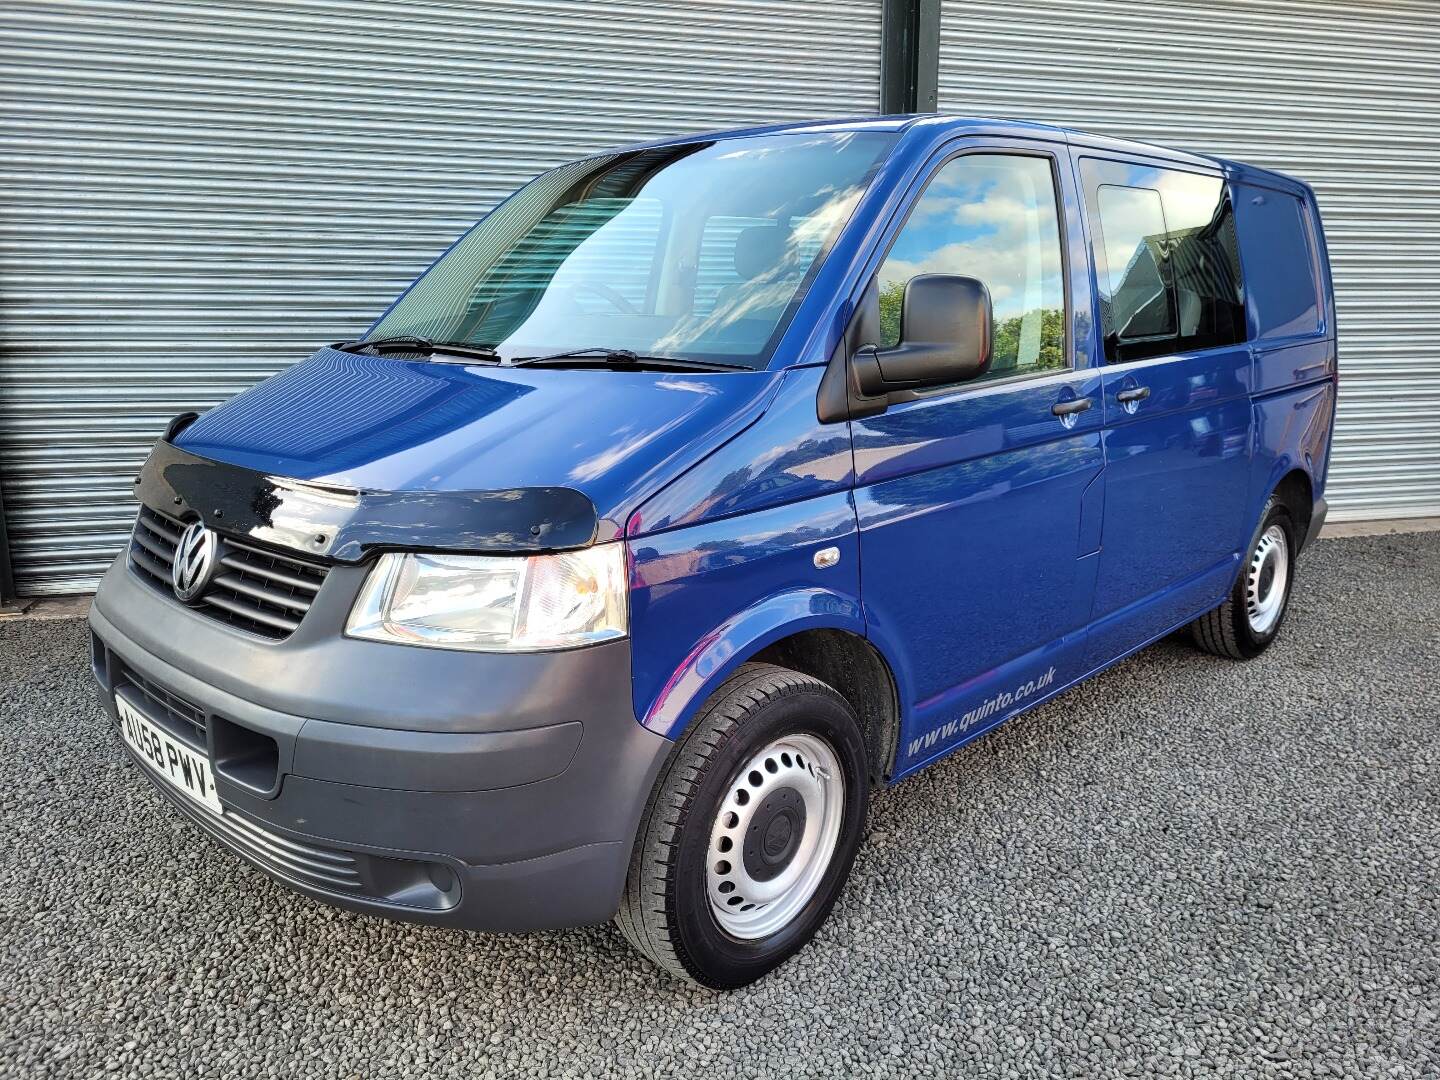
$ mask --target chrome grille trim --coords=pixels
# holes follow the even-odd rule
[[[196,610],[248,632],[272,640],[284,640],[298,628],[325,579],[329,569],[317,563],[221,535],[221,572],[200,597]],[[136,520],[129,552],[130,565],[153,586],[173,597],[170,573],[184,523],[143,505]]]

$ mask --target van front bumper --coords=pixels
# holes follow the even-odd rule
[[[558,928],[606,921],[618,907],[638,823],[656,775],[672,744],[641,726],[632,714],[629,641],[563,652],[521,655],[462,653],[359,641],[342,636],[343,617],[363,570],[337,567],[299,631],[280,644],[252,638],[180,604],[137,577],[121,557],[107,574],[91,608],[93,663],[102,701],[113,719],[117,692],[154,723],[208,755],[224,813],[218,816],[174,789],[116,737],[116,753],[126,752],[169,801],[227,848],[289,887],[331,904],[371,914],[460,928],[499,930]]]

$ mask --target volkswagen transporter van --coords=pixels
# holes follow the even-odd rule
[[[616,921],[633,946],[668,971],[712,987],[737,987],[769,971],[809,940],[838,898],[862,839],[869,796],[1161,637],[1186,626],[1201,650],[1241,660],[1260,655],[1281,631],[1300,553],[1320,529],[1336,390],[1335,314],[1320,219],[1307,185],[1248,165],[1023,123],[931,117],[819,123],[675,139],[587,157],[538,176],[470,229],[357,340],[336,343],[208,413],[176,418],[134,481],[140,510],[129,548],[106,575],[91,612],[94,669],[124,745],[163,797],[221,844],[295,890],[353,910],[457,928],[520,930]]]

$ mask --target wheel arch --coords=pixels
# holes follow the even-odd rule
[[[786,636],[758,651],[748,660],[767,662],[815,677],[831,686],[845,698],[860,719],[865,739],[871,782],[877,786],[887,781],[893,772],[894,760],[899,741],[900,714],[898,686],[890,666],[878,648],[867,638],[846,630],[830,629],[813,629]]]
[[[1314,538],[1310,534],[1314,508],[1314,485],[1309,475],[1304,469],[1296,467],[1285,473],[1272,487],[1272,495],[1286,506],[1295,524],[1301,549],[1306,548]]]
[[[731,618],[700,642],[649,705],[638,713],[647,728],[675,741],[681,738],[701,706],[742,663],[765,661],[818,678],[832,686],[850,703],[863,723],[873,779],[883,780],[890,773],[901,724],[902,686],[892,659],[868,636],[863,612],[857,599],[827,590],[803,588],[772,595]]]

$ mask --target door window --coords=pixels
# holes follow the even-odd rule
[[[1221,178],[1087,157],[1081,162],[1094,238],[1093,244],[1107,362],[1113,363],[1243,343],[1246,339],[1243,291],[1232,200]]]
[[[989,291],[994,309],[993,358],[985,380],[1066,367],[1065,287],[1057,195],[1051,161],[1048,157],[973,153],[951,160],[938,171],[912,210],[878,274],[882,347],[893,347],[900,342],[904,286],[915,276],[932,273],[962,275],[981,280]]]

